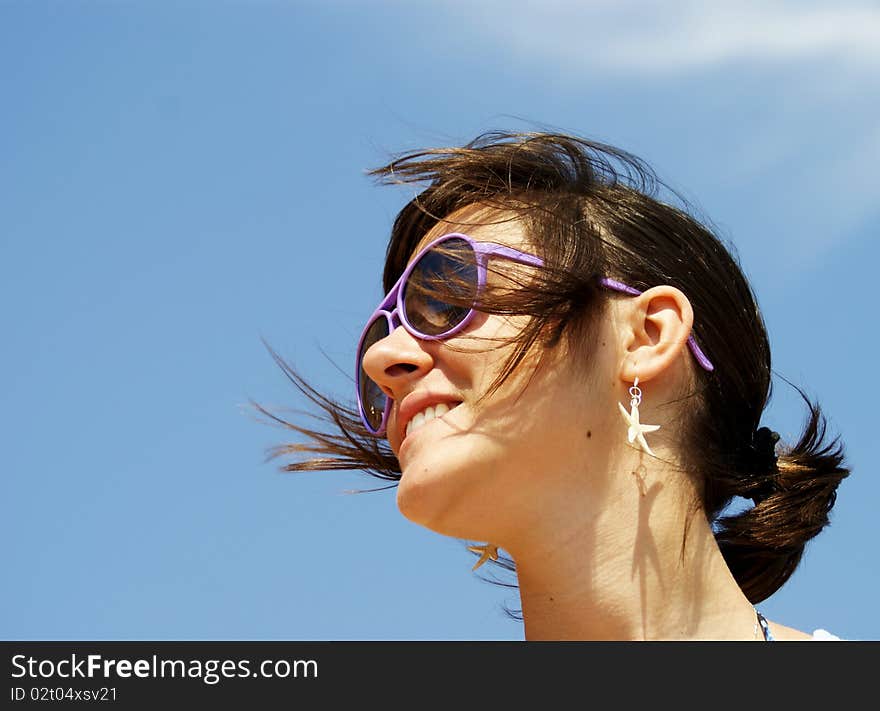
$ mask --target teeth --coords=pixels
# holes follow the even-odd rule
[[[445,403],[439,403],[435,405],[426,407],[423,411],[416,414],[407,424],[406,431],[407,436],[413,431],[417,429],[424,424],[436,418],[441,417],[450,411],[450,406]]]

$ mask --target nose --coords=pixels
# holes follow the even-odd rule
[[[398,326],[389,335],[373,344],[364,354],[363,367],[367,375],[376,382],[387,396],[393,399],[399,399],[400,394],[406,391],[413,381],[417,380],[430,371],[434,364],[434,359],[423,347],[423,342],[415,338],[402,326]]]

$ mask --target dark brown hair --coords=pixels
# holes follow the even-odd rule
[[[788,580],[801,559],[806,543],[827,525],[839,482],[849,474],[839,437],[826,443],[826,420],[819,407],[793,384],[809,408],[804,431],[793,445],[776,444],[759,422],[771,394],[771,357],[768,336],[755,296],[731,251],[683,205],[679,208],[659,199],[660,189],[669,190],[639,158],[616,148],[565,134],[492,132],[463,146],[406,153],[370,174],[385,183],[428,183],[399,213],[393,225],[383,278],[386,293],[398,279],[419,240],[439,221],[465,206],[482,205],[518,219],[546,265],[526,287],[479,305],[486,312],[529,314],[532,318],[517,339],[517,346],[498,382],[507,377],[536,343],[552,348],[565,335],[584,349],[590,349],[590,329],[615,293],[602,288],[598,280],[608,275],[642,291],[662,283],[677,287],[689,298],[695,312],[693,336],[716,367],[711,373],[694,366],[687,401],[679,420],[681,467],[696,477],[697,505],[712,524],[722,554],[741,588],[752,604],[768,598]],[[355,408],[324,396],[273,352],[289,379],[322,411],[317,428],[290,423],[260,407],[263,413],[303,436],[305,441],[277,447],[272,456],[293,455],[298,459],[282,467],[289,471],[357,469],[393,483],[400,478],[399,464],[386,441],[368,435]],[[731,513],[729,506],[738,497],[754,500],[755,506]]]

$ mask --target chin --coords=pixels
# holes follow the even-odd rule
[[[486,461],[487,451],[479,452],[461,442],[448,441],[445,445],[409,458],[397,487],[397,505],[402,515],[410,521],[440,534],[462,539],[478,540],[489,536],[488,525],[494,517],[489,512],[495,509],[498,498],[492,495],[493,485],[500,485],[493,475],[505,469],[499,461]]]
[[[444,535],[462,538],[468,538],[467,531],[473,527],[473,516],[468,513],[468,504],[474,485],[474,472],[453,465],[447,452],[442,461],[426,461],[422,458],[415,458],[404,470],[397,488],[397,506],[403,516],[412,522]]]
[[[437,497],[431,493],[430,487],[413,481],[413,477],[408,477],[404,474],[397,486],[397,506],[402,515],[410,521],[429,529],[443,533],[442,524],[437,523],[438,515],[438,507],[435,502]]]
[[[414,463],[405,468],[397,487],[397,506],[403,516],[414,523],[443,534],[449,535],[449,519],[455,515],[451,509],[455,506],[456,497],[453,492],[455,488],[448,475],[434,467]]]

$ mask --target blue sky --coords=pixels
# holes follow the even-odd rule
[[[0,288],[4,515],[0,521],[6,584],[0,588],[0,636],[9,639],[522,639],[522,627],[502,612],[517,596],[474,575],[463,543],[419,528],[396,512],[393,492],[346,495],[373,482],[358,473],[281,474],[264,453],[288,435],[255,420],[246,405],[252,399],[279,409],[303,406],[260,342],[263,338],[329,393],[350,397],[349,367],[363,320],[379,300],[383,254],[391,222],[412,191],[373,186],[363,173],[402,149],[467,141],[487,129],[553,127],[618,145],[643,157],[732,243],[758,296],[769,329],[775,371],[817,398],[845,443],[853,475],[841,485],[830,527],[809,545],[801,569],[761,609],[771,619],[810,631],[820,626],[847,638],[880,639],[876,506],[880,485],[870,454],[878,390],[872,369],[878,343],[873,296],[880,212],[876,171],[880,153],[880,8],[868,2],[545,2],[423,2],[0,0]],[[778,378],[763,422],[790,438],[798,434],[805,412],[795,392]]]

